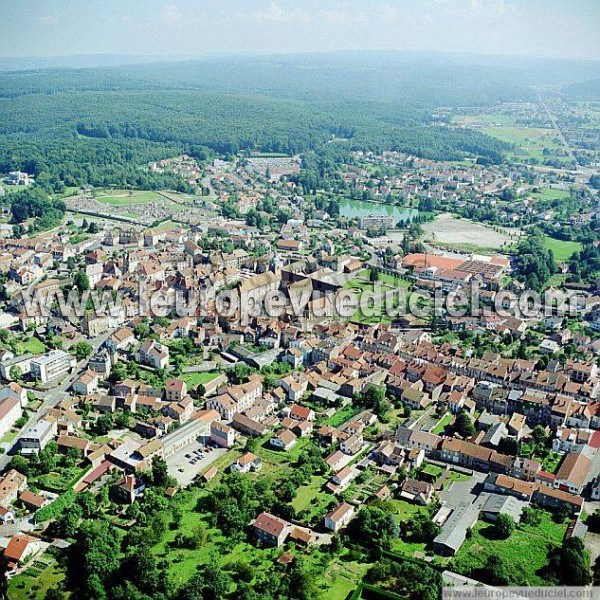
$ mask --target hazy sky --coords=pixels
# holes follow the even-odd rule
[[[0,22],[0,56],[38,56],[79,54],[196,55],[219,53],[276,53],[343,50],[421,50],[562,57],[600,58],[600,0],[216,0],[4,0]]]

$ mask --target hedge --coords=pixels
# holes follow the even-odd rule
[[[64,493],[56,498],[52,503],[38,510],[35,514],[35,522],[38,523],[58,517],[63,511],[75,501],[76,495],[71,488]]]

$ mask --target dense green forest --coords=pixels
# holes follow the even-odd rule
[[[0,173],[19,168],[35,176],[42,187],[59,191],[65,185],[131,185],[142,188],[177,187],[175,179],[142,171],[140,165],[185,151],[203,159],[246,151],[301,153],[312,151],[321,153],[334,143],[345,149],[394,149],[433,159],[460,159],[469,154],[487,162],[501,162],[508,145],[476,131],[448,127],[433,120],[432,113],[438,106],[481,106],[509,100],[529,100],[532,93],[526,83],[531,78],[538,81],[549,66],[488,64],[480,59],[413,54],[366,53],[272,57],[220,58],[184,62],[74,69],[44,69],[0,72]],[[579,65],[580,81],[590,77],[589,68]]]

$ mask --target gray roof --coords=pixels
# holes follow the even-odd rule
[[[483,513],[500,515],[498,514],[506,514],[512,517],[517,524],[520,520],[523,509],[529,504],[514,497],[497,494],[489,494],[481,510]]]
[[[504,424],[500,422],[495,424],[487,431],[482,440],[481,444],[488,444],[494,446],[498,446],[500,440],[508,434],[508,430]]]
[[[437,545],[443,545],[451,549],[455,552],[461,547],[466,538],[466,531],[473,526],[477,520],[479,515],[479,509],[475,506],[471,504],[461,504],[454,509],[450,516],[444,524],[439,535],[435,538],[433,543]]]

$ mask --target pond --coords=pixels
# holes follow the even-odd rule
[[[349,218],[359,218],[365,216],[370,216],[374,215],[381,216],[390,216],[394,217],[395,221],[404,220],[415,217],[419,212],[417,209],[371,202],[349,199],[344,199],[340,201],[340,215]]]

